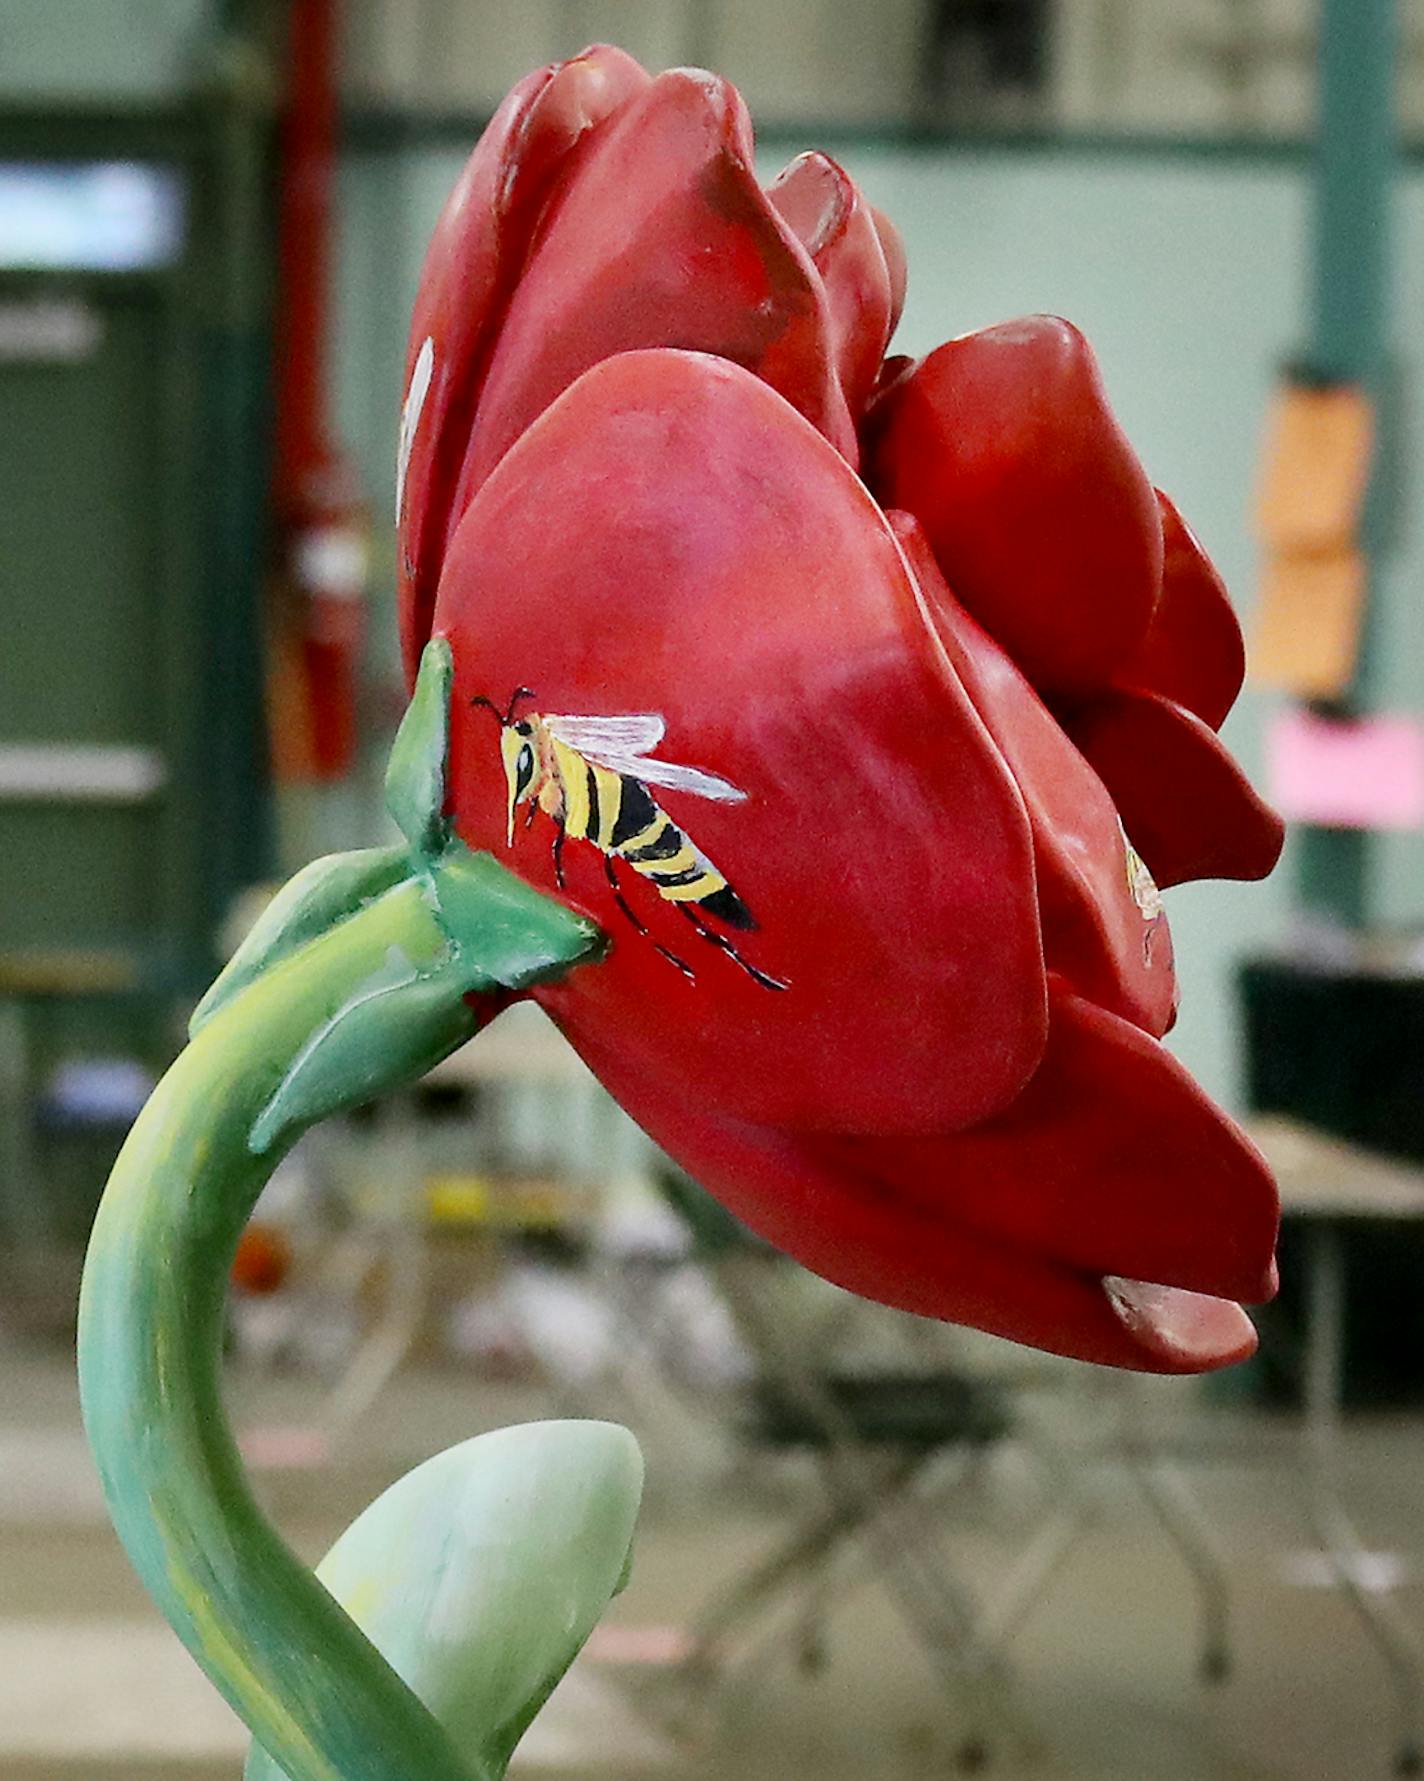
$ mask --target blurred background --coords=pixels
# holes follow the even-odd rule
[[[1063,313],[1088,333],[1127,434],[1211,551],[1262,648],[1225,738],[1295,829],[1272,881],[1171,891],[1184,1009],[1170,1044],[1216,1098],[1251,1121],[1283,1174],[1283,1287],[1255,1361],[1212,1383],[1121,1380],[854,1304],[754,1246],[652,1151],[541,1020],[522,1008],[413,1092],[314,1134],[281,1170],[238,1257],[230,1387],[249,1458],[277,1520],[313,1556],[390,1477],[463,1434],[537,1414],[615,1415],[644,1441],[652,1480],[635,1580],[529,1740],[527,1772],[884,1775],[1301,1778],[1420,1772],[1424,1655],[1416,1636],[1424,1442],[1424,850],[1424,493],[1415,380],[1424,345],[1424,0],[92,0],[0,0],[0,1373],[0,1773],[24,1781],[136,1776],[191,1781],[239,1772],[240,1731],[140,1596],[106,1527],[74,1409],[71,1326],[83,1244],[109,1164],[204,986],[274,883],[317,854],[387,839],[379,782],[403,700],[394,626],[393,470],[408,317],[429,232],[474,140],[504,91],[531,67],[605,38],[655,67],[695,62],[732,77],[755,115],[766,176],[813,145],[840,158],[906,238],[911,276],[899,352],[1032,310]],[[1304,485],[1328,518],[1302,548],[1281,508]]]

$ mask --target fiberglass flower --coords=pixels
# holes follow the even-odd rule
[[[1111,415],[1089,347],[1068,323],[1035,317],[948,342],[917,365],[883,358],[904,294],[904,261],[895,232],[826,156],[803,155],[765,192],[753,177],[750,123],[733,88],[698,70],[650,76],[619,51],[602,47],[531,76],[510,94],[474,153],[437,226],[414,313],[398,479],[403,639],[411,669],[429,635],[448,636],[456,663],[450,770],[457,832],[603,925],[612,951],[537,995],[606,1086],[660,1144],[752,1227],[820,1273],[868,1297],[1094,1360],[1156,1370],[1202,1370],[1248,1353],[1255,1339],[1241,1306],[1273,1291],[1276,1197],[1262,1158],[1159,1043],[1176,1008],[1172,950],[1158,887],[1205,875],[1259,877],[1273,865],[1282,835],[1215,736],[1242,680],[1241,640],[1219,578],[1169,501],[1154,491]]]

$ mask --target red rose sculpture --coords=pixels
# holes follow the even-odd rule
[[[1161,1371],[1199,1371],[1248,1354],[1255,1338],[1240,1305],[1271,1294],[1277,1199],[1262,1158],[1159,1043],[1176,1006],[1171,944],[1157,886],[1205,874],[1258,877],[1273,865],[1282,836],[1215,736],[1242,680],[1241,640],[1219,579],[1173,507],[1153,490],[1110,413],[1089,348],[1067,323],[1036,317],[949,342],[916,366],[882,362],[905,287],[899,240],[833,161],[805,155],[764,192],[753,175],[750,123],[733,88],[701,71],[649,76],[621,52],[601,46],[521,82],[482,138],[437,227],[414,313],[398,473],[403,639],[411,667],[432,631],[450,638],[456,669],[450,769],[458,833],[596,919],[615,941],[608,956],[538,995],[612,1093],[659,1143],[751,1226],[820,1273],[872,1298],[1097,1361]]]

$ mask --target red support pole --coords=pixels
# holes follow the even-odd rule
[[[338,0],[292,0],[285,104],[281,121],[273,507],[278,541],[272,600],[270,706],[275,773],[280,780],[334,780],[351,769],[356,747],[355,702],[367,564],[368,519],[355,471],[334,440],[328,412],[326,343],[329,334],[333,203],[339,123],[336,71]]]

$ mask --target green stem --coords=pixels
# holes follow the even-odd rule
[[[568,911],[520,885],[493,862],[453,843],[443,854],[297,943],[214,1005],[139,1117],[116,1164],[94,1227],[80,1302],[79,1353],[83,1412],[115,1526],[145,1584],[201,1666],[292,1781],[483,1781],[493,1773],[478,1757],[457,1752],[435,1719],[259,1513],[220,1404],[219,1379],[226,1282],[241,1229],[277,1161],[315,1119],[417,1075],[474,1033],[501,1007],[504,991],[521,988],[593,954],[599,938]]]

